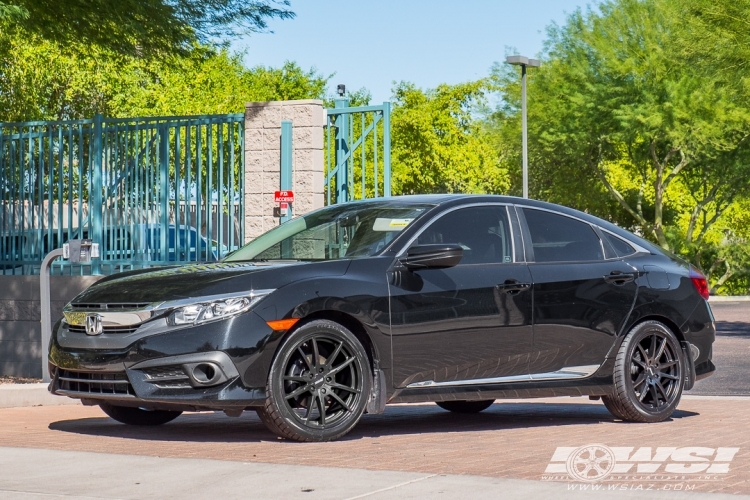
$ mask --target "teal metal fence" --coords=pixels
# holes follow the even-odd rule
[[[111,273],[136,268],[184,262],[217,261],[244,241],[243,207],[244,173],[244,114],[113,119],[100,116],[86,120],[12,123],[0,123],[0,274],[36,274],[45,254],[72,238],[90,238],[100,244],[101,260],[89,266],[61,264],[54,269],[59,274]]]
[[[390,103],[386,102],[377,106],[348,107],[349,99],[336,99],[334,108],[327,109],[328,120],[325,131],[326,172],[325,179],[326,201],[328,205],[360,199],[386,197],[391,195],[390,129]]]

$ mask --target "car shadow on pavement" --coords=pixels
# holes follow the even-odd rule
[[[366,438],[416,434],[473,432],[569,425],[582,425],[608,423],[615,425],[641,425],[625,423],[617,420],[600,404],[514,402],[510,403],[496,403],[480,414],[458,414],[449,412],[431,404],[388,406],[383,415],[365,415],[356,427],[341,440],[355,440]],[[50,430],[83,435],[143,440],[195,442],[245,442],[272,441],[277,439],[262,423],[254,411],[246,411],[241,418],[230,418],[219,412],[187,413],[170,423],[156,427],[139,427],[120,424],[104,415],[100,418],[86,418],[53,422],[48,425]],[[669,420],[692,417],[700,414],[677,409]]]

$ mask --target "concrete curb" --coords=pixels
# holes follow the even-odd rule
[[[0,408],[7,408],[37,406],[50,406],[80,404],[79,400],[66,397],[52,395],[47,391],[48,384],[44,383],[38,383],[34,384],[4,384],[0,385]]]
[[[750,296],[710,296],[709,303],[726,302],[750,302]]]

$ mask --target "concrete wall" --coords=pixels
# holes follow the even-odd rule
[[[0,276],[0,375],[24,377],[41,377],[41,336],[39,282],[39,276]],[[51,299],[53,324],[62,317],[62,307],[84,289],[102,277],[100,276],[51,276]]]
[[[280,140],[282,120],[291,120],[293,124],[293,189],[295,196],[293,211],[295,217],[324,206],[324,128],[326,124],[326,111],[321,100],[298,100],[292,101],[258,102],[246,104],[245,127],[245,240],[249,241],[279,224],[279,219],[273,216],[273,192],[280,189]]]

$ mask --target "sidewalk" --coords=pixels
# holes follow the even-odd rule
[[[194,458],[182,459],[12,448],[0,448],[0,497],[9,500],[28,500],[36,498],[70,499],[130,499],[155,498],[166,500],[191,498],[340,499],[410,499],[417,498],[472,499],[477,498],[517,500],[552,498],[559,500],[590,498],[610,500],[654,498],[667,499],[685,499],[685,493],[665,492],[586,490],[571,490],[566,484],[464,475],[435,474],[303,466],[219,461]],[[726,500],[740,497],[735,495],[692,493],[689,498],[697,500]],[[55,464],[42,472],[38,469],[41,462]]]
[[[50,394],[47,388],[48,383],[34,383],[30,384],[0,384],[0,408],[8,408],[38,406],[79,405],[80,401],[69,398],[57,396]]]

